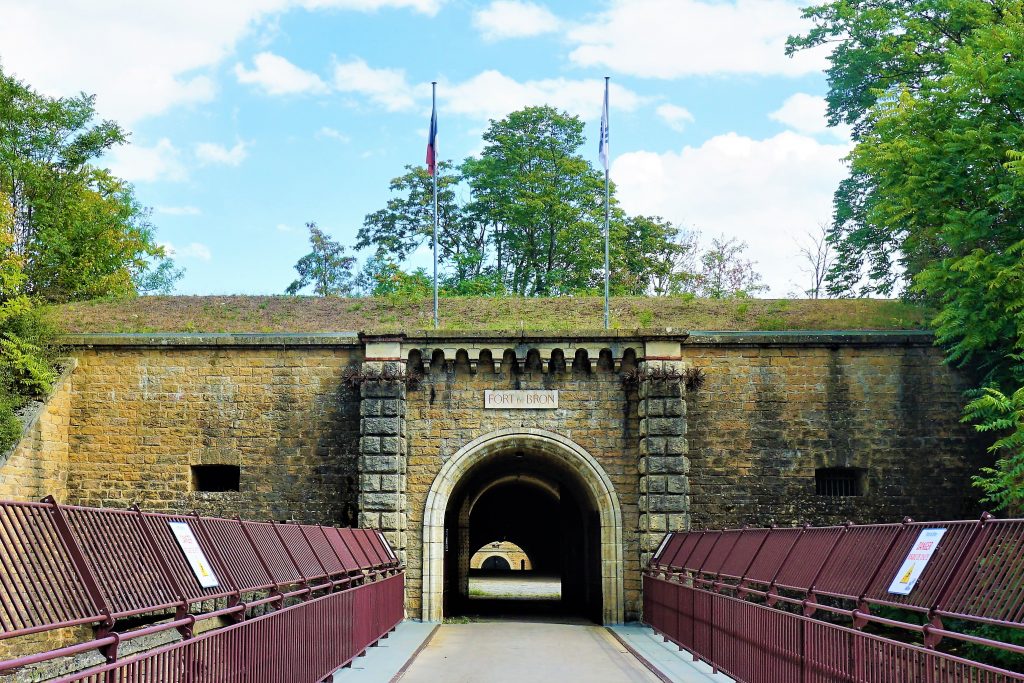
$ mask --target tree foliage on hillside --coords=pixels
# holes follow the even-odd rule
[[[136,200],[132,187],[97,165],[99,158],[111,148],[126,143],[126,134],[114,121],[95,121],[94,97],[83,95],[67,98],[49,98],[0,71],[0,194],[12,212],[13,253],[22,259],[24,292],[42,300],[61,302],[111,295],[131,295],[159,280],[151,276],[160,269],[166,282],[171,275],[163,249],[156,244],[147,211]]]
[[[309,233],[311,252],[299,259],[294,267],[300,276],[287,287],[286,293],[294,295],[306,287],[312,285],[314,296],[346,296],[351,294],[354,284],[353,268],[356,258],[345,255],[345,247],[333,240],[312,221],[306,224]]]
[[[456,294],[556,295],[600,291],[603,287],[604,176],[580,153],[585,141],[581,119],[547,106],[524,108],[490,124],[484,134],[481,156],[467,159],[458,165],[443,161],[438,167],[438,245],[443,291]],[[628,216],[618,205],[612,185],[610,207],[610,282],[612,294],[670,294],[696,291],[698,273],[696,235],[656,216]],[[395,270],[419,247],[431,244],[433,228],[432,179],[423,167],[406,167],[405,174],[391,181],[392,196],[385,208],[367,215],[355,246],[374,249],[373,269],[387,263]]]
[[[965,415],[987,430],[996,425],[1020,431],[1022,424],[1007,422],[1005,411],[1024,383],[1024,366],[1018,356],[1024,348],[1024,178],[1020,154],[1024,141],[1024,24],[1020,0],[901,0],[880,4],[866,0],[836,0],[804,10],[816,26],[806,35],[789,39],[790,51],[831,44],[829,120],[853,125],[855,145],[849,175],[835,195],[835,220],[829,237],[837,252],[829,287],[836,294],[890,293],[907,284],[911,295],[936,306],[940,312],[934,321],[939,342],[948,349],[950,362],[979,368],[988,389]],[[985,489],[989,500],[1004,508],[1024,503],[1024,441],[1000,439],[998,446],[1004,453],[997,470],[1019,474],[1000,480],[1010,497]]]
[[[96,121],[93,97],[83,95],[67,98],[45,97],[0,69],[0,451],[6,450],[20,434],[20,424],[13,412],[30,398],[44,396],[54,379],[50,329],[35,306],[36,302],[65,302],[112,295],[121,296],[150,290],[167,291],[181,274],[155,242],[147,211],[138,202],[130,186],[96,164],[104,153],[127,140],[124,131],[111,121]]]

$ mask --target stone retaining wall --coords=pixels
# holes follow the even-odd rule
[[[425,497],[445,461],[474,439],[499,430],[534,429],[559,434],[592,455],[613,486],[622,518],[621,539],[625,617],[636,618],[640,605],[640,566],[665,530],[746,524],[863,522],[962,517],[978,512],[969,478],[987,458],[982,442],[959,419],[963,392],[973,381],[943,364],[928,335],[909,333],[847,334],[612,333],[584,335],[468,333],[397,335],[391,342],[351,335],[96,335],[68,339],[77,367],[64,379],[0,471],[0,497],[26,500],[50,494],[67,503],[121,507],[134,503],[155,511],[199,511],[217,515],[338,524],[363,523],[382,528],[409,564],[407,603],[411,615],[419,616]],[[559,410],[483,410],[484,389],[558,389]],[[701,367],[707,380],[692,393],[670,383],[623,384],[623,368],[663,367]],[[375,384],[353,389],[343,380],[346,368],[367,369],[389,364],[426,374],[418,386]],[[815,490],[815,469],[846,466],[863,473],[862,496],[821,496]],[[240,491],[197,492],[192,465],[239,466]]]

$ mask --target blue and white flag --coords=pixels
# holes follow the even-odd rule
[[[599,153],[600,160],[605,170],[609,170],[609,122],[608,89],[608,80],[606,79],[603,105],[600,130]]]

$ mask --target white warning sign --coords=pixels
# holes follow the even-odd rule
[[[394,561],[397,559],[389,543],[381,531],[376,531],[379,537],[382,544],[390,558]]]
[[[656,551],[653,557],[661,559],[660,557],[670,539],[672,538],[672,534],[666,534],[663,539]]]
[[[218,580],[214,573],[212,568],[188,523],[184,522],[169,522],[170,527],[189,564],[201,587],[210,588],[219,586]]]
[[[910,594],[934,553],[941,539],[946,532],[946,528],[927,528],[922,530],[903,563],[898,570],[888,590],[890,594],[906,595]]]

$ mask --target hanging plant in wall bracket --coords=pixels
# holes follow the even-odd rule
[[[632,368],[622,371],[620,375],[622,385],[625,390],[631,390],[639,388],[640,384],[646,381],[659,382],[680,383],[689,392],[695,392],[702,388],[706,380],[706,373],[700,368],[692,367],[681,369],[673,368]]]
[[[351,367],[347,368],[342,372],[341,381],[342,385],[354,391],[358,391],[362,384],[367,382],[388,385],[395,385],[404,384],[409,389],[416,389],[422,381],[424,375],[415,371],[400,370],[391,365],[385,365],[383,369]]]

